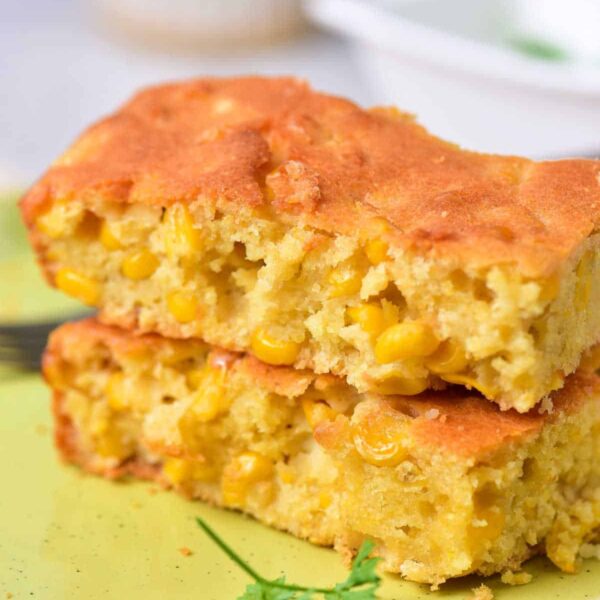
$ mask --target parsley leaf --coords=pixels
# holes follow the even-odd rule
[[[376,572],[376,568],[379,558],[368,558],[374,548],[375,544],[370,540],[366,540],[361,546],[353,562],[351,571],[347,579],[343,582],[336,585],[334,590],[339,591],[349,590],[354,587],[369,583],[378,584],[380,579]]]
[[[296,595],[295,591],[265,585],[265,582],[257,582],[248,585],[243,595],[238,598],[238,600],[288,600],[293,599]],[[281,578],[279,581],[283,584],[283,578]]]
[[[208,526],[204,520],[197,518],[197,523],[210,538],[241,568],[254,580],[237,600],[314,600],[319,597],[325,600],[376,600],[376,592],[381,582],[380,578],[375,571],[380,558],[370,556],[375,544],[369,540],[363,542],[352,564],[351,571],[345,580],[331,588],[316,588],[287,583],[284,576],[273,580],[268,580],[260,575],[238,555]]]

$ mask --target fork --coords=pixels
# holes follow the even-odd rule
[[[10,324],[0,324],[0,365],[6,365],[13,368],[29,371],[36,371],[40,369],[42,356],[49,334],[56,328],[64,322],[89,315],[88,312],[83,315],[71,315],[67,318],[35,322],[29,322]]]

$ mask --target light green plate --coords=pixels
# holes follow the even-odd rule
[[[53,447],[49,409],[49,392],[37,375],[0,374],[0,593],[0,600],[11,594],[17,599],[70,600],[120,599],[133,600],[231,600],[239,595],[250,581],[199,529],[193,519],[201,515],[222,537],[260,572],[271,579],[285,572],[290,582],[325,587],[345,578],[346,572],[335,552],[319,548],[263,526],[240,515],[190,502],[148,483],[113,483],[89,476],[59,462]],[[497,578],[486,581],[498,599],[526,598],[535,600],[600,598],[600,562],[587,561],[577,576],[562,575],[545,560],[534,560],[526,566],[535,578],[529,586],[511,588],[500,583]],[[430,592],[428,588],[386,577],[378,597],[388,600],[403,600],[427,598],[465,599],[482,580],[474,577],[445,585],[439,593]],[[30,314],[40,315],[73,306],[54,299],[45,301],[38,275],[26,269],[7,286],[0,280],[0,304],[19,285],[40,302]],[[187,558],[178,551],[185,546],[193,552]],[[31,258],[23,254],[20,265],[31,263]]]
[[[28,248],[25,230],[16,206],[17,194],[0,194],[0,321],[5,322],[17,322],[21,320],[36,320],[80,313],[84,310],[80,305],[44,284],[38,267],[34,258]]]

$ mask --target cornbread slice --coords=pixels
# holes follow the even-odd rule
[[[171,341],[155,335],[136,336],[89,320],[64,326],[52,335],[44,362],[45,375],[53,388],[57,444],[65,459],[108,478],[128,474],[155,479],[191,497],[242,510],[264,522],[320,544],[332,545],[349,558],[366,537],[375,541],[385,568],[412,580],[436,584],[473,571],[485,574],[516,569],[527,557],[545,552],[556,565],[569,572],[576,568],[578,550],[600,524],[600,379],[580,369],[553,398],[553,413],[501,411],[497,406],[463,390],[424,393],[420,399],[359,393],[340,378],[262,364],[253,357],[230,353],[195,341]]]
[[[347,101],[317,93],[298,80],[257,78],[211,79],[154,87],[142,92],[113,115],[93,126],[60,158],[22,200],[23,213],[48,280],[67,293],[99,308],[102,322],[173,337],[197,337],[230,350],[251,352],[264,362],[342,375],[361,392],[415,394],[451,383],[475,388],[504,407],[526,412],[575,370],[583,351],[600,340],[600,162],[577,160],[536,163],[520,158],[475,154],[430,136],[412,118],[393,109],[363,110]]]

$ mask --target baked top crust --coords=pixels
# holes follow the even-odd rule
[[[248,77],[225,79],[202,79],[157,86],[141,91],[115,113],[89,128],[28,192],[21,203],[29,226],[52,200],[72,198],[167,205],[177,202],[215,202],[226,212],[242,205],[273,211],[280,220],[305,223],[331,233],[350,233],[371,217],[385,217],[392,226],[389,241],[398,246],[483,267],[501,263],[515,263],[525,276],[544,277],[561,265],[583,239],[596,229],[600,220],[600,161],[572,160],[536,163],[522,158],[477,154],[433,137],[410,116],[393,109],[364,110],[349,101],[313,91],[305,82],[291,78]]]
[[[600,380],[595,374],[580,370],[566,379],[564,388],[552,394],[552,412],[541,412],[536,409],[522,415],[514,410],[501,411],[498,406],[463,388],[456,387],[443,391],[429,390],[417,396],[381,396],[369,393],[358,396],[357,400],[372,400],[360,418],[369,422],[372,430],[388,428],[390,415],[406,415],[411,418],[410,433],[418,445],[442,449],[462,458],[477,457],[496,451],[504,445],[539,432],[546,423],[576,412],[586,402],[598,402],[600,398]],[[163,360],[177,352],[184,355],[206,352],[208,361],[227,368],[244,370],[255,384],[269,391],[283,396],[300,399],[312,383],[317,391],[340,385],[341,392],[355,393],[343,380],[331,375],[315,375],[312,371],[267,365],[248,355],[230,352],[193,340],[171,340],[155,334],[134,335],[124,330],[99,323],[92,318],[63,325],[51,335],[44,359],[44,370],[46,374],[52,371],[52,362],[67,359],[91,357],[98,345],[105,345],[111,354],[129,354],[147,350],[147,360]],[[315,432],[316,439],[325,447],[334,447],[345,434],[346,423],[337,420],[321,424]]]

